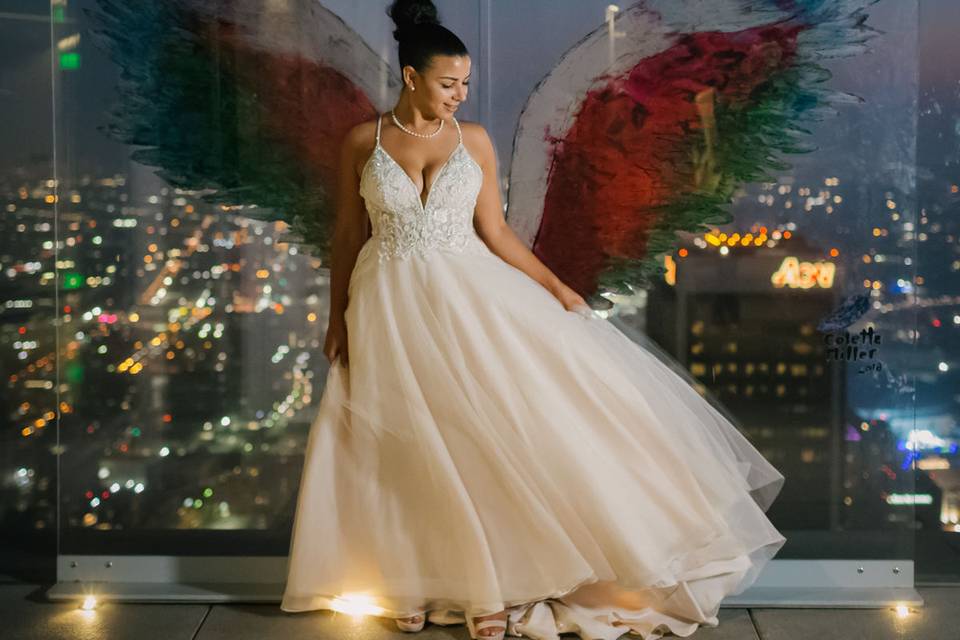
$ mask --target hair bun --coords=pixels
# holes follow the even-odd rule
[[[394,38],[399,41],[403,33],[412,29],[418,25],[426,23],[433,24],[440,24],[436,7],[431,0],[395,0],[387,11],[397,28],[393,32]]]

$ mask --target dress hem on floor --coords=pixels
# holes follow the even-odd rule
[[[667,632],[683,638],[692,634],[701,626],[714,627],[719,624],[717,613],[724,595],[741,592],[757,577],[751,570],[775,555],[786,539],[781,536],[767,544],[728,560],[716,560],[684,570],[672,583],[645,586],[631,585],[622,580],[603,580],[593,572],[580,578],[571,585],[544,595],[487,603],[466,602],[443,597],[381,597],[380,602],[417,600],[420,604],[401,609],[379,608],[378,617],[397,618],[426,613],[428,622],[440,625],[466,624],[472,636],[476,634],[471,618],[507,610],[507,635],[538,640],[556,639],[558,633],[574,633],[590,640],[614,640],[626,633],[640,636],[644,640],[658,640]],[[338,596],[326,595],[297,596],[286,594],[281,609],[286,612],[293,613],[322,609],[339,610]]]

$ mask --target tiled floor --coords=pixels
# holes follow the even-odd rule
[[[400,633],[390,620],[373,617],[357,620],[343,614],[326,611],[295,614],[284,613],[275,605],[133,604],[102,603],[94,612],[83,611],[73,604],[45,602],[46,587],[19,583],[0,584],[0,638],[7,640],[249,640],[257,639],[304,640],[414,638],[427,639],[448,638],[467,639],[466,627],[429,625],[419,634]],[[926,605],[901,619],[893,611],[874,609],[749,609],[721,608],[719,628],[700,628],[691,638],[708,640],[960,640],[960,587],[918,587]],[[623,635],[624,640],[637,636]]]

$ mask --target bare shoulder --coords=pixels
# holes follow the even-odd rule
[[[358,150],[365,148],[372,147],[375,140],[377,119],[375,118],[354,125],[348,132],[343,140]]]
[[[464,146],[479,159],[488,160],[493,158],[494,152],[492,142],[488,133],[482,124],[469,121],[459,121],[463,137]]]
[[[345,148],[344,151],[349,154],[358,175],[367,158],[372,151],[375,144],[377,118],[374,118],[367,121],[361,122],[353,126],[345,135],[342,143]]]
[[[489,136],[485,128],[480,123],[469,121],[458,120],[465,140],[470,139],[478,143],[482,143],[485,141],[489,141]]]

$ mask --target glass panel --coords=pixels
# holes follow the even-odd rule
[[[947,0],[921,2],[919,50],[920,93],[919,101],[918,178],[919,220],[914,230],[917,247],[917,335],[914,345],[914,366],[917,371],[916,415],[917,443],[916,481],[918,494],[924,502],[917,504],[917,564],[918,582],[956,582],[960,577],[960,554],[957,542],[960,535],[960,484],[957,480],[958,416],[960,409],[960,367],[957,336],[960,329],[960,260],[956,248],[960,225],[956,210],[960,183],[956,170],[960,132],[960,97],[956,91],[960,68],[960,42],[952,35],[960,21],[960,4]]]
[[[924,432],[913,430],[917,380],[934,373],[916,351],[917,232],[920,228],[914,170],[917,121],[917,6],[911,2],[881,2],[869,8],[867,24],[880,31],[865,53],[820,61],[834,75],[825,85],[863,99],[804,122],[811,135],[793,137],[799,143],[816,145],[810,153],[778,154],[791,165],[757,181],[732,178],[767,144],[793,135],[797,114],[777,120],[778,103],[748,118],[737,113],[732,95],[756,100],[770,85],[756,84],[758,70],[733,72],[721,100],[701,92],[705,106],[688,121],[668,113],[672,100],[682,112],[704,73],[726,78],[724,61],[757,53],[720,33],[740,32],[743,42],[766,42],[773,51],[790,42],[788,35],[750,32],[749,19],[717,2],[711,9],[701,3],[691,16],[680,2],[661,15],[717,34],[686,39],[683,51],[667,47],[657,15],[638,18],[644,26],[611,25],[627,32],[604,48],[574,50],[584,37],[583,25],[596,25],[610,15],[608,2],[582,2],[551,13],[544,2],[498,5],[493,15],[491,68],[512,70],[497,92],[496,128],[505,154],[516,122],[526,110],[555,106],[558,115],[529,121],[565,146],[548,159],[553,181],[563,180],[564,158],[580,153],[586,173],[597,163],[605,172],[576,176],[595,194],[639,217],[646,214],[644,198],[677,199],[664,183],[689,194],[686,183],[664,177],[665,170],[699,180],[695,162],[721,179],[734,180],[732,221],[681,231],[681,242],[662,258],[665,273],[627,295],[613,296],[609,315],[639,338],[642,330],[687,369],[702,390],[725,406],[755,446],[787,477],[784,488],[768,514],[788,540],[777,558],[914,558],[914,501],[925,506],[930,490],[914,487],[915,442]],[[591,74],[606,51],[621,72],[616,81]],[[545,41],[525,37],[529,24],[540,24],[552,37]],[[681,127],[690,127],[691,147],[670,147]],[[670,214],[696,218],[694,196]],[[557,197],[558,208],[575,211],[573,219],[584,201]],[[621,212],[611,207],[595,225],[613,235],[607,219]],[[615,165],[598,154],[641,154]],[[527,103],[529,89],[543,81],[542,100]],[[841,308],[849,308],[845,318],[824,326]],[[793,84],[775,98],[789,104]],[[822,37],[821,48],[830,47],[833,34]],[[640,229],[625,215],[623,227]],[[524,169],[515,156],[512,171]]]
[[[51,37],[49,8],[42,3],[2,0],[0,4],[0,112],[4,128],[0,148],[0,183],[3,211],[0,222],[0,346],[3,386],[0,392],[0,543],[0,572],[23,580],[52,581],[52,558],[55,554],[57,514],[57,346],[55,323],[57,302],[54,283],[56,235],[51,81]]]
[[[205,197],[204,186],[269,191],[261,202],[279,208],[330,207],[330,196],[309,169],[325,170],[332,157],[327,130],[336,128],[343,114],[320,113],[316,87],[337,80],[308,56],[315,23],[296,14],[305,3],[273,4],[251,20],[243,16],[187,14],[189,3],[109,6],[87,0],[56,5],[68,18],[54,25],[58,45],[57,114],[62,134],[58,149],[61,306],[63,463],[61,467],[62,554],[286,555],[307,433],[329,365],[322,352],[329,294],[327,269],[305,247],[291,242],[286,227]],[[386,49],[389,31],[363,31],[366,13],[352,2],[335,6],[375,48]],[[282,141],[299,156],[266,157],[270,134],[304,139]],[[231,22],[254,28],[256,38],[273,39],[271,48],[234,39]],[[361,42],[340,50],[341,67],[357,66],[368,54]],[[365,77],[367,96],[384,94],[386,77]],[[262,167],[278,171],[272,184],[263,184]],[[174,28],[193,20],[195,38]],[[145,46],[125,49],[118,33]],[[278,168],[287,161],[295,168],[281,178]],[[279,83],[294,89],[277,100]],[[248,127],[264,124],[256,139]],[[96,37],[106,24],[109,37]]]

